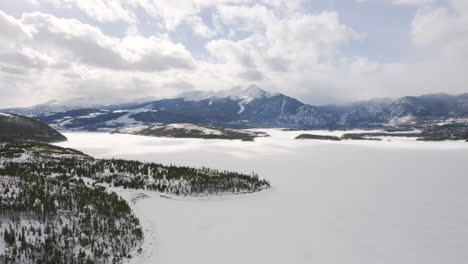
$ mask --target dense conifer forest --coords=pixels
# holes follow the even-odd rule
[[[62,134],[55,130],[45,123],[30,117],[20,115],[3,113],[0,112],[0,141],[26,141],[33,140],[31,141],[50,142],[58,142],[68,140]]]
[[[12,176],[1,176],[0,183],[0,234],[3,240],[0,244],[0,263],[118,263],[136,253],[143,239],[143,234],[138,220],[133,214],[128,204],[114,193],[107,193],[104,189],[87,186],[82,179],[73,179],[61,176],[53,177],[40,176],[27,173],[17,173]]]
[[[205,168],[194,168],[182,166],[169,166],[153,163],[144,163],[136,161],[113,159],[95,159],[75,150],[59,148],[55,146],[35,143],[1,143],[0,156],[9,158],[0,163],[0,175],[11,175],[20,171],[25,174],[41,176],[56,175],[67,177],[79,177],[91,178],[97,183],[118,187],[153,190],[169,194],[197,196],[204,195],[232,194],[259,191],[269,187],[269,182],[259,179],[257,174],[253,173],[250,175],[233,172],[216,170]]]
[[[45,144],[29,142],[0,142],[0,263],[120,263],[138,252],[143,238],[143,233],[138,220],[133,214],[127,202],[114,193],[107,190],[107,186],[153,190],[169,194],[189,196],[231,194],[260,191],[270,186],[268,182],[260,179],[254,172],[250,175],[204,168],[195,168],[163,165],[154,163],[144,163],[136,161],[95,159],[78,151]]]

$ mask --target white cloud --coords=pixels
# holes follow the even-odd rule
[[[51,4],[56,8],[70,9],[77,8],[92,19],[101,22],[113,22],[122,21],[131,24],[138,24],[137,12],[142,12],[149,16],[159,20],[166,30],[170,32],[175,31],[178,26],[185,23],[191,25],[194,33],[202,37],[207,38],[213,37],[217,33],[214,29],[209,27],[203,20],[201,13],[204,9],[211,8],[215,9],[221,6],[242,4],[251,5],[257,3],[263,6],[274,9],[277,13],[281,13],[301,10],[303,0],[278,0],[274,1],[262,0],[193,0],[189,1],[185,0],[45,0],[42,2]],[[35,0],[23,0],[26,1],[37,1]]]
[[[355,74],[374,74],[377,72],[381,69],[381,65],[375,62],[371,61],[367,58],[363,57],[354,57],[348,61],[344,61],[344,65],[349,65],[350,69],[351,72]]]
[[[191,69],[195,67],[190,53],[180,44],[174,44],[165,35],[145,37],[137,35],[128,35],[123,38],[108,37],[99,28],[82,23],[77,20],[67,19],[61,19],[53,16],[40,13],[25,14],[19,21],[0,12],[0,19],[7,19],[10,23],[1,28],[5,31],[16,31],[12,38],[3,41],[17,48],[10,49],[11,53],[23,55],[23,57],[40,59],[52,62],[62,62],[66,64],[74,63],[117,70],[132,70],[149,72],[176,69]]]
[[[388,3],[398,5],[417,6],[421,6],[431,4],[437,1],[438,0],[356,0],[356,2],[361,3],[367,2],[374,3]]]
[[[317,15],[306,15],[289,19],[283,19],[276,25],[269,25],[267,35],[269,42],[273,44],[269,53],[275,57],[286,56],[288,59],[303,63],[306,65],[310,63],[317,63],[319,59],[334,56],[339,46],[351,40],[362,37],[353,30],[339,21],[339,15],[335,12],[323,12]]]
[[[6,14],[0,11],[0,43],[2,50],[8,48],[14,48],[16,41],[21,41],[29,37],[29,31],[24,29],[20,22],[13,17]]]
[[[238,40],[221,39],[210,41],[206,47],[214,59],[213,63],[241,78],[240,82],[255,82],[272,90],[280,91],[294,95],[302,95],[310,91],[316,81],[310,79],[321,79],[331,71],[332,65],[327,65],[328,61],[332,60],[339,54],[338,50],[340,46],[362,37],[353,30],[340,22],[337,12],[324,12],[317,14],[310,14],[278,15],[272,10],[264,6],[255,5],[250,7],[244,6],[223,6],[218,9],[220,20],[231,28],[250,35],[244,39]]]
[[[315,15],[305,15],[282,18],[276,16],[271,10],[259,5],[251,7],[222,7],[219,11],[224,23],[238,30],[251,33],[250,37],[240,40],[215,40],[208,43],[207,48],[216,58],[222,58],[226,61],[235,61],[246,66],[253,66],[256,56],[265,61],[285,63],[289,61],[293,61],[298,64],[318,63],[319,58],[333,56],[337,50],[338,46],[361,36],[345,25],[340,23],[338,14],[334,12],[325,12]]]
[[[174,95],[185,89],[226,89],[238,85],[256,84],[266,89],[291,95],[310,103],[327,103],[337,99],[345,100],[387,96],[400,96],[433,92],[466,92],[467,77],[464,71],[468,66],[468,1],[454,0],[447,7],[437,7],[429,1],[415,1],[389,0],[388,3],[414,5],[417,9],[413,22],[409,27],[415,57],[389,63],[368,58],[364,50],[357,56],[349,56],[343,52],[343,46],[356,40],[365,42],[365,32],[360,32],[343,23],[338,12],[333,11],[309,12],[304,9],[301,0],[194,0],[190,1],[148,0],[111,0],[107,1],[47,0],[60,11],[64,9],[77,10],[100,22],[127,22],[120,34],[115,34],[115,25],[89,24],[76,20],[38,12],[24,13],[16,18],[0,11],[0,83],[2,95],[0,105],[26,105],[50,100],[91,96],[97,100],[111,101],[149,96],[162,97]],[[197,37],[197,46],[190,47],[193,54],[181,43],[176,43],[171,38],[182,24],[190,27]],[[156,25],[162,32],[148,32],[148,26]],[[202,53],[196,49],[206,48]],[[136,16],[143,11],[143,17]]]
[[[425,5],[430,4],[436,1],[432,0],[393,0],[391,1],[395,4],[402,5]]]
[[[165,35],[142,36],[137,30],[129,31],[125,37],[120,38],[107,36],[99,28],[71,19],[63,19],[40,13],[28,13],[17,19],[0,11],[0,71],[0,82],[1,90],[7,89],[9,97],[2,97],[1,104],[16,104],[25,105],[53,99],[65,99],[71,97],[107,94],[100,99],[110,99],[139,97],[146,96],[155,88],[161,87],[161,83],[173,81],[178,79],[177,75],[190,71],[196,70],[196,63],[190,54],[183,45],[174,43]],[[131,94],[136,90],[145,92],[141,94]],[[148,85],[142,86],[142,83],[149,83],[155,86]],[[135,82],[131,80],[141,80],[141,82]]]
[[[53,5],[57,8],[64,8],[69,9],[78,8],[90,17],[100,22],[110,22],[123,21],[129,23],[136,23],[137,20],[134,13],[128,8],[125,1],[115,0],[43,0],[45,3],[49,3]]]
[[[431,48],[441,52],[446,56],[451,56],[453,59],[460,58],[468,59],[468,6],[467,2],[463,0],[453,0],[450,7],[440,8],[425,8],[418,11],[412,23],[412,40],[415,45],[422,48]]]
[[[185,22],[192,26],[191,27],[194,33],[200,36],[205,38],[209,38],[213,37],[218,33],[213,29],[212,29],[206,25],[203,21],[201,17],[197,16],[192,16],[188,18],[187,18]]]

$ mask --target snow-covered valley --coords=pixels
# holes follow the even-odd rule
[[[269,263],[360,263],[464,263],[468,257],[468,203],[468,142],[417,142],[410,138],[390,138],[380,142],[368,141],[345,141],[339,142],[293,139],[304,131],[263,130],[272,136],[250,142],[219,140],[159,138],[129,135],[96,133],[64,133],[69,141],[55,144],[80,150],[97,158],[121,158],[200,167],[205,166],[248,173],[254,171],[271,182],[272,189],[251,194],[206,198],[183,198],[163,196],[156,192],[114,189],[128,200],[142,224],[145,232],[145,242],[142,254],[132,259],[132,263]],[[309,133],[340,135],[344,132],[314,131]]]

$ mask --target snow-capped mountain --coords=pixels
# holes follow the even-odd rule
[[[236,100],[241,100],[247,103],[259,98],[266,97],[271,97],[278,94],[270,93],[262,89],[255,85],[252,85],[244,89],[242,86],[237,86],[233,88],[228,90],[218,91],[190,91],[179,94],[176,98],[182,98],[189,101],[199,101],[207,99],[213,99],[230,98]]]
[[[177,96],[177,98],[182,98],[187,101],[217,100],[218,99],[228,98],[233,100],[238,101],[239,109],[237,113],[240,114],[245,111],[245,105],[257,99],[266,98],[270,98],[279,94],[270,93],[262,89],[255,85],[251,85],[245,89],[241,86],[237,86],[229,90],[221,91],[191,91],[182,93]]]
[[[118,128],[165,123],[189,123],[214,126],[237,128],[270,127],[289,127],[293,128],[308,127],[323,127],[328,124],[328,120],[316,107],[305,104],[293,98],[278,93],[270,93],[254,85],[245,88],[237,87],[226,91],[210,92],[195,91],[181,94],[176,98],[160,100],[139,104],[128,105],[120,108],[113,106],[94,108],[77,109],[63,112],[39,114],[35,117],[60,129],[95,130],[103,130],[112,131]]]
[[[307,105],[295,99],[279,93],[270,93],[256,86],[250,86],[245,89],[238,87],[222,92],[192,92],[188,94],[182,94],[180,98],[175,101],[153,102],[153,109],[172,112],[185,116],[189,116],[199,123],[213,124],[222,126],[241,127],[297,127],[308,126],[321,127],[326,126],[328,122],[324,116],[313,106]]]
[[[291,97],[278,93],[271,93],[253,85],[245,88],[238,86],[226,91],[216,91],[212,92],[200,91],[185,92],[175,98],[158,100],[148,102],[76,109],[51,113],[48,110],[34,116],[58,129],[113,131],[119,128],[158,124],[187,123],[220,127],[241,128],[276,127],[299,129],[323,129],[376,128],[388,126],[395,126],[408,125],[415,127],[422,124],[427,125],[451,122],[457,123],[461,120],[468,120],[468,94],[457,95],[435,94],[416,97],[404,97],[396,100],[386,99],[379,99],[345,105],[314,106],[303,103]]]
[[[89,108],[108,109],[119,109],[127,106],[149,102],[153,101],[156,99],[151,97],[132,100],[120,100],[111,104],[107,104],[103,102],[98,103],[100,98],[90,97],[81,97],[79,98],[60,101],[56,100],[52,100],[48,102],[28,107],[1,109],[0,111],[5,112],[18,114],[22,115],[33,116],[41,114],[63,112],[72,110]]]

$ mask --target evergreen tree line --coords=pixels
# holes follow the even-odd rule
[[[204,168],[195,168],[171,165],[167,166],[155,163],[147,163],[118,159],[94,159],[78,152],[73,154],[69,149],[47,149],[47,156],[42,152],[32,152],[33,159],[18,162],[14,160],[5,160],[0,168],[0,174],[11,175],[19,171],[32,175],[44,176],[51,175],[60,175],[66,177],[90,177],[98,183],[106,183],[112,186],[128,188],[153,190],[170,194],[199,196],[200,195],[232,194],[258,191],[270,187],[269,181],[260,180],[257,174],[253,173],[250,175],[234,172]],[[3,150],[6,154],[15,153],[18,157],[20,150],[16,149],[9,144],[4,144],[0,149],[0,156]],[[66,151],[67,155],[57,155],[59,151]],[[30,145],[26,146],[31,149]],[[49,145],[44,145],[49,148]]]
[[[10,176],[0,176],[0,235],[6,247],[4,251],[0,253],[0,263],[71,263],[75,264],[87,263],[121,263],[123,259],[128,258],[140,247],[143,236],[139,221],[134,215],[126,202],[114,193],[107,193],[104,189],[87,186],[82,179],[77,179],[62,177],[48,177],[19,172]]]
[[[89,263],[120,263],[140,248],[143,235],[138,219],[134,216],[128,204],[115,193],[109,193],[100,185],[120,186],[127,188],[153,190],[176,195],[203,195],[228,194],[259,191],[270,186],[269,182],[262,180],[254,172],[250,175],[233,172],[203,168],[199,169],[181,166],[167,166],[159,164],[117,159],[95,159],[78,151],[45,144],[26,142],[0,142],[0,238],[5,246],[5,250],[0,252],[0,263],[70,263],[74,264]]]

